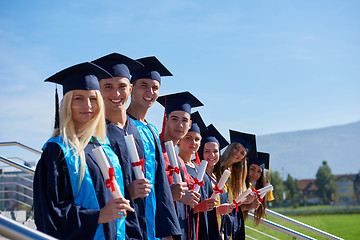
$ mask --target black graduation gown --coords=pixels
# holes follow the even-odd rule
[[[226,221],[226,220],[228,217],[228,215],[221,215],[221,221],[222,222],[218,223],[217,219],[216,210],[215,213],[215,217],[213,214],[209,215],[210,229],[214,230],[214,232],[211,234],[215,235],[219,234],[220,240],[221,238],[221,234],[222,232],[224,236],[224,240],[226,240],[230,239],[232,229],[232,225],[231,221]],[[229,199],[226,191],[223,192],[225,193],[220,193],[220,204],[227,203],[229,203]],[[206,176],[213,185],[217,184],[218,183],[214,180],[206,173]],[[216,231],[214,229],[216,225],[218,228],[218,226],[220,223],[220,231]],[[213,191],[213,189],[212,188],[211,191],[211,195]],[[215,223],[214,219],[216,219],[216,224]]]
[[[177,219],[172,197],[165,170],[164,162],[162,156],[162,151],[156,136],[149,126],[156,143],[155,184],[156,205],[155,226],[156,237],[181,235],[179,223]],[[107,134],[110,141],[111,147],[118,156],[123,170],[124,182],[124,186],[126,186],[134,180],[136,179],[127,150],[127,149],[124,139],[125,134],[133,134],[139,157],[141,159],[145,158],[143,143],[139,133],[134,123],[128,115],[126,130],[121,129],[112,123],[107,121]],[[135,207],[135,212],[126,218],[126,232],[128,239],[147,239],[146,229],[145,206],[145,198],[138,198],[131,202],[131,206]],[[129,193],[126,187],[125,188],[126,199],[130,199]]]
[[[133,207],[135,211],[133,212],[128,212],[125,223],[126,227],[125,234],[126,232],[126,238],[131,240],[136,239],[147,239],[146,223],[145,212],[145,198],[138,198],[134,200],[130,200],[129,192],[126,186],[134,180],[136,180],[135,174],[132,168],[130,157],[125,143],[124,136],[132,134],[134,138],[135,143],[140,159],[144,158],[144,152],[142,143],[140,135],[136,127],[133,122],[128,119],[126,128],[125,130],[118,127],[114,124],[108,121],[107,122],[107,135],[110,142],[111,147],[118,157],[123,171],[124,187],[125,198],[129,200],[131,207]]]
[[[99,215],[99,210],[91,210],[75,205],[67,164],[60,146],[55,143],[49,143],[44,150],[38,163],[35,171],[33,187],[34,219],[38,230],[60,239],[93,239],[97,228]],[[91,151],[95,146],[90,142],[85,149],[85,157],[94,186],[100,208],[103,208],[108,201],[112,198],[110,192],[106,187],[101,171],[96,162],[95,157]],[[103,225],[106,239],[116,239],[117,222],[114,220]]]
[[[218,240],[221,239],[221,235],[219,229],[218,222],[217,224],[216,207],[212,210],[207,212],[200,212],[199,215],[199,228],[198,239]],[[205,173],[203,178],[204,184],[200,189],[200,191],[201,197],[200,202],[210,198],[213,192],[211,181],[207,174]],[[188,173],[195,179],[197,175],[200,167],[195,164],[195,169],[188,166],[186,166],[187,168]]]

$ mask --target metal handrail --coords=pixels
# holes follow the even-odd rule
[[[31,210],[32,206],[26,203],[16,199],[13,198],[9,199],[11,198],[7,199],[0,199],[0,202],[7,201],[14,201],[24,205],[30,208]]]
[[[1,191],[0,189],[0,193],[12,193],[20,195],[31,200],[33,200],[33,199],[32,197],[20,192],[13,190],[3,190]]]
[[[35,174],[35,170],[31,168],[24,166],[18,163],[7,158],[0,155],[0,161],[9,165],[11,165],[11,166],[21,170],[21,171],[29,173],[33,175]]]
[[[268,209],[266,209],[266,214],[267,214],[276,218],[282,220],[286,222],[291,223],[300,227],[327,238],[330,239],[342,240],[343,239],[328,233],[314,227],[308,225],[293,219],[278,213]]]
[[[245,226],[246,228],[258,233],[259,234],[260,234],[272,239],[279,240],[278,238],[272,236],[258,230],[253,228],[246,225]],[[247,236],[245,237],[249,238],[251,237]]]
[[[30,240],[34,239],[41,240],[55,240],[57,239],[53,237],[34,229],[30,228],[15,221],[0,215],[0,234],[5,237],[10,239],[19,240]]]
[[[313,238],[304,234],[291,229],[283,226],[279,224],[272,222],[266,219],[261,219],[260,224],[277,231],[285,234],[296,239],[304,239],[315,240],[315,238]],[[253,220],[254,217],[252,213],[248,213],[248,217]]]
[[[30,147],[15,141],[11,142],[0,142],[0,146],[18,146],[34,153],[41,155],[42,152]]]
[[[22,184],[20,184],[16,182],[0,182],[0,185],[15,185],[23,188],[24,189],[28,190],[32,192],[33,192],[33,188],[27,186]],[[2,175],[0,175],[0,176],[4,176]]]

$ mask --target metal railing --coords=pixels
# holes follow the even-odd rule
[[[315,238],[313,238],[304,234],[291,229],[283,226],[279,224],[273,222],[266,219],[261,219],[261,220],[260,224],[269,228],[285,234],[295,239],[299,239],[303,240],[306,239],[311,240],[315,240]],[[249,213],[248,214],[248,218],[253,220],[253,214]]]
[[[300,227],[303,229],[308,230],[312,232],[322,236],[328,239],[334,239],[339,240],[343,239],[316,228],[303,223],[278,213],[268,209],[266,209],[266,214],[272,216],[276,218],[284,221],[295,225]]]
[[[41,232],[28,227],[8,218],[0,215],[0,234],[5,237],[9,239],[20,240],[32,240],[36,239],[37,240],[55,240],[57,239]]]

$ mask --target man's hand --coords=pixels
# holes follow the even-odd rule
[[[149,180],[148,180],[144,178],[142,179],[138,179],[133,181],[129,184],[127,186],[130,196],[131,200],[133,200],[139,198],[147,197],[151,191],[151,185],[149,184]]]

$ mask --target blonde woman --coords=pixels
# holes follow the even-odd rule
[[[121,168],[118,159],[106,143],[106,131],[103,102],[99,90],[98,79],[112,77],[106,71],[90,63],[84,63],[67,68],[45,80],[63,85],[63,98],[60,109],[59,118],[55,120],[55,129],[52,136],[43,147],[43,153],[37,165],[34,178],[34,206],[35,222],[39,230],[60,239],[123,239],[125,235],[125,221],[126,211],[133,211],[128,200],[121,198],[113,199],[107,186],[111,188],[112,182],[105,181],[97,164],[92,151],[95,147],[101,145],[107,155],[114,170],[110,174],[114,176],[122,192],[124,187]]]
[[[229,169],[231,173],[230,177],[226,185],[230,202],[231,203],[243,192],[247,189],[246,183],[247,169],[247,157],[257,157],[255,135],[230,130],[230,134],[231,144],[226,149],[220,158],[220,163],[214,167],[214,171],[219,179],[225,169]],[[245,239],[245,234],[244,221],[240,205],[229,214],[227,219],[224,224],[226,229],[231,229],[231,231],[227,237],[233,239]],[[249,196],[243,204],[248,204],[254,201],[256,197],[251,197]]]

